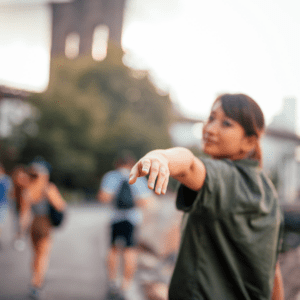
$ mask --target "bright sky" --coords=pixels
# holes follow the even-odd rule
[[[283,98],[290,97],[300,98],[300,0],[294,0],[176,0],[128,0],[124,23],[122,44],[126,54],[126,63],[135,68],[141,68],[150,70],[155,82],[162,88],[170,92],[172,98],[187,115],[194,116],[206,116],[217,94],[224,92],[243,92],[254,98],[262,108],[268,122],[280,110]],[[12,6],[12,3],[46,3],[48,0],[14,0],[0,0],[0,25],[0,84],[40,91],[46,88],[48,83],[51,22],[51,16],[47,6]],[[298,116],[300,116],[300,105],[298,105]]]

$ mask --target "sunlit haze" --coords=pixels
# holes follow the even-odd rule
[[[122,43],[125,53],[124,62],[132,67],[149,70],[155,83],[162,89],[169,92],[173,100],[183,112],[193,117],[206,116],[216,95],[225,92],[243,92],[254,98],[261,106],[268,122],[280,110],[283,98],[290,97],[300,98],[300,22],[299,18],[300,4],[299,0],[241,0],[213,0],[209,1],[195,0],[128,0],[124,23]],[[0,84],[37,91],[46,89],[49,76],[49,60],[51,25],[51,15],[47,5],[14,5],[14,3],[37,3],[45,4],[47,0],[24,1],[16,1],[0,0]]]

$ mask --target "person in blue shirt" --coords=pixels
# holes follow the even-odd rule
[[[143,178],[138,179],[135,185],[129,186],[135,203],[134,207],[127,209],[119,209],[114,205],[114,200],[119,191],[124,180],[128,181],[130,170],[136,161],[130,151],[123,150],[118,156],[115,162],[115,169],[105,174],[102,179],[97,197],[100,202],[105,203],[110,203],[112,208],[111,222],[111,245],[107,257],[107,267],[110,290],[113,291],[118,289],[117,279],[120,257],[123,259],[123,276],[120,288],[123,295],[130,288],[136,269],[138,253],[136,246],[137,244],[137,229],[142,221],[142,213],[140,208],[150,202],[153,195],[152,191],[147,188],[147,181]],[[119,241],[123,241],[124,247],[120,247]]]
[[[10,177],[6,174],[4,166],[0,163],[0,238],[3,228],[3,226],[6,220],[8,212],[10,192],[11,188],[11,181]]]

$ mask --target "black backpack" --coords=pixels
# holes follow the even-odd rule
[[[52,204],[48,203],[49,211],[49,215],[50,221],[52,225],[53,226],[57,227],[61,225],[64,219],[64,212],[58,211]]]
[[[121,210],[133,208],[135,205],[133,197],[130,186],[127,180],[123,180],[125,181],[122,181],[121,186],[115,198],[115,204],[117,208]]]

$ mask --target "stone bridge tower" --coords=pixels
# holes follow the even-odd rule
[[[93,41],[94,31],[97,26],[104,25],[108,27],[108,37],[109,41],[121,46],[121,42],[123,18],[126,0],[76,0],[66,3],[52,3],[52,40],[51,57],[65,55],[66,40],[68,36],[73,33],[77,34],[79,40],[78,51],[79,56],[91,54]]]

